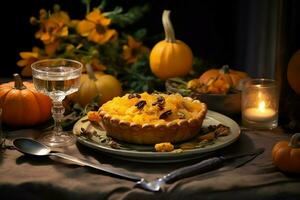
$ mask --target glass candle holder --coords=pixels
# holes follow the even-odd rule
[[[272,129],[278,126],[278,113],[279,95],[279,91],[277,83],[273,80],[269,79],[248,79],[244,84],[242,92],[242,119],[243,125],[248,127],[260,129]]]

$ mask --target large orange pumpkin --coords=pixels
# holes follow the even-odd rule
[[[228,84],[229,84],[230,87],[236,88],[238,87],[241,80],[247,77],[248,77],[247,73],[241,71],[231,70],[228,65],[224,65],[221,69],[212,69],[208,70],[202,74],[199,78],[200,85],[201,84],[205,84],[206,85],[212,80],[221,80]]]
[[[289,84],[294,91],[299,95],[300,95],[300,60],[300,50],[298,50],[292,57],[289,62],[288,64],[287,73],[287,77]]]
[[[272,152],[273,163],[281,170],[287,172],[300,173],[300,133],[297,133],[292,136],[290,142],[286,141],[280,141],[274,145]]]
[[[4,123],[11,126],[30,126],[38,124],[46,121],[51,115],[51,100],[49,97],[37,92],[35,89],[33,84],[29,82],[23,82],[21,78],[18,74],[14,74],[14,82],[5,83],[0,86],[0,106],[2,109],[2,118]]]
[[[183,76],[190,72],[192,68],[193,59],[193,55],[191,50],[188,45],[181,41],[175,39],[174,29],[173,28],[169,16],[171,11],[164,10],[162,19],[165,32],[165,40],[159,42],[155,45],[151,51],[150,56],[150,66],[152,71],[155,75],[161,79],[165,79],[179,76]]]

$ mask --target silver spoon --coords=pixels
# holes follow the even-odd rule
[[[241,164],[244,164],[249,161],[253,159],[258,155],[264,152],[264,149],[260,148],[252,152],[246,153],[230,156],[222,156],[210,158],[190,166],[180,168],[154,181],[150,182],[141,177],[135,175],[122,173],[117,172],[89,162],[63,153],[51,152],[50,148],[34,140],[27,138],[14,139],[13,143],[16,149],[23,153],[31,155],[42,156],[56,156],[68,160],[72,161],[80,165],[87,166],[100,170],[104,172],[118,176],[136,182],[136,186],[152,192],[157,192],[161,190],[161,186],[168,183],[178,179],[184,177],[188,176],[194,173],[203,173],[214,169],[221,165],[224,162],[228,160],[249,156],[246,160],[241,160]]]
[[[142,180],[142,178],[138,176],[132,174],[122,173],[115,171],[111,169],[105,168],[104,167],[97,164],[92,163],[86,160],[80,159],[63,153],[55,152],[51,152],[51,149],[45,145],[35,140],[27,138],[18,138],[13,141],[13,144],[17,150],[25,154],[39,156],[54,156],[68,160],[73,162],[81,166],[86,166],[103,171],[104,172],[123,178],[133,181],[138,181]]]

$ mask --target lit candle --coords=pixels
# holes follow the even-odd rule
[[[279,98],[278,91],[279,91],[277,83],[273,80],[269,79],[250,79],[245,82],[242,92],[242,117],[243,125],[250,127],[262,129],[271,129],[277,127],[278,123],[278,110]]]
[[[261,101],[258,106],[257,108],[249,108],[245,110],[244,114],[247,118],[248,120],[260,122],[273,120],[272,119],[275,117],[276,113],[275,110],[274,110],[270,108],[266,108],[265,103],[264,101]]]

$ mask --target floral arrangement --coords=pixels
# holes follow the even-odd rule
[[[126,26],[134,23],[141,18],[143,14],[149,9],[148,5],[133,7],[124,13],[122,7],[117,7],[111,11],[104,11],[108,1],[103,0],[96,8],[90,9],[91,0],[84,0],[82,1],[86,6],[86,15],[81,19],[71,19],[68,13],[62,10],[59,5],[54,5],[53,11],[40,10],[38,18],[34,17],[30,17],[30,23],[38,27],[35,38],[40,41],[40,47],[32,47],[32,51],[26,52],[20,52],[21,59],[17,63],[18,67],[22,67],[21,75],[29,77],[32,75],[30,65],[34,62],[41,59],[59,57],[73,59],[89,65],[96,71],[101,71],[115,76],[121,81],[123,89],[137,91],[154,90],[162,84],[162,81],[156,78],[152,73],[149,67],[149,49],[143,45],[143,41],[146,35],[146,29],[142,28],[129,32],[126,30]]]

